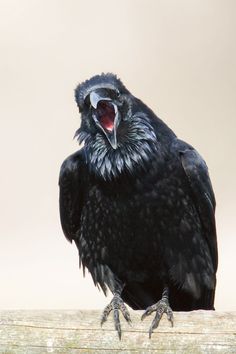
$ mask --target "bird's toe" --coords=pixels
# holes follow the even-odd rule
[[[151,325],[149,329],[149,338],[151,338],[151,336],[155,328],[156,329],[157,328],[164,313],[168,314],[167,315],[168,320],[171,322],[172,328],[173,326],[173,312],[169,304],[168,300],[164,299],[162,299],[155,304],[147,308],[143,315],[142,314],[141,320],[143,320],[148,316],[155,311],[156,313]]]
[[[119,295],[115,294],[113,298],[110,303],[106,306],[102,314],[101,322],[101,326],[106,321],[111,311],[113,311],[114,321],[115,330],[117,331],[119,339],[121,339],[121,334],[122,334],[120,321],[119,312],[120,311],[127,322],[131,325],[131,318],[128,310],[123,301]]]

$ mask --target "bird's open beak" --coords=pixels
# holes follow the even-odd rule
[[[90,101],[91,105],[94,109],[93,118],[97,126],[102,130],[113,149],[117,149],[117,129],[119,122],[119,115],[117,107],[112,101],[111,98],[101,95],[95,91],[90,92]]]

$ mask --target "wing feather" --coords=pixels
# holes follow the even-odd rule
[[[59,198],[60,216],[62,228],[65,235],[67,239],[71,242],[76,239],[76,235],[80,225],[81,213],[83,205],[84,193],[83,183],[84,177],[84,168],[83,170],[84,161],[82,151],[82,149],[74,154],[68,157],[63,163],[61,167],[59,179],[59,185],[60,191]]]
[[[199,215],[204,230],[204,234],[206,238],[209,248],[213,264],[214,269],[216,272],[218,263],[217,240],[216,234],[215,215],[215,207],[216,205],[215,198],[206,163],[197,151],[189,145],[185,143],[178,139],[175,147],[179,153],[180,159],[184,170],[189,182],[191,189],[192,193],[192,197]]]

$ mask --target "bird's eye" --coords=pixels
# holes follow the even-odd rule
[[[116,94],[118,99],[120,97],[120,93],[117,89]]]

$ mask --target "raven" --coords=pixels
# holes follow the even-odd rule
[[[120,311],[129,324],[131,319],[125,303],[134,309],[145,309],[142,319],[154,312],[155,315],[149,330],[149,337],[158,325],[164,312],[173,326],[173,311],[189,311],[199,309],[213,310],[216,281],[217,259],[217,243],[215,221],[215,199],[206,163],[192,146],[177,138],[173,131],[146,106],[143,102],[132,95],[116,75],[103,73],[81,83],[75,90],[75,97],[81,116],[81,124],[75,135],[79,143],[83,143],[83,147],[65,160],[62,165],[59,178],[60,194],[60,215],[63,232],[68,240],[75,243],[79,251],[80,265],[91,273],[94,283],[106,294],[108,287],[113,294],[113,299],[103,311],[101,325],[107,320],[109,313],[113,310],[115,327],[121,339]]]

